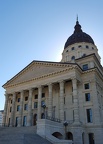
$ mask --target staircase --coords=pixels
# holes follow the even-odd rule
[[[33,127],[0,127],[0,144],[51,144],[50,142],[36,134],[36,126],[31,126]]]

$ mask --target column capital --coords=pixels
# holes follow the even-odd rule
[[[64,83],[64,80],[59,80],[61,81],[57,81],[60,83]]]

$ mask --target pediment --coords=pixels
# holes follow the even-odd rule
[[[3,85],[6,86],[17,84],[24,82],[26,82],[32,80],[36,78],[39,78],[45,76],[46,78],[46,76],[51,74],[54,73],[62,71],[68,68],[69,67],[74,67],[70,64],[66,64],[53,62],[44,62],[34,61],[31,63],[16,75],[5,84]]]

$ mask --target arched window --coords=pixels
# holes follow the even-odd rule
[[[67,132],[67,139],[69,140],[73,140],[73,134],[71,132]]]
[[[60,139],[62,139],[63,136],[62,135],[60,132],[54,132],[52,135],[57,138]]]
[[[73,56],[72,55],[71,60],[75,60],[75,56]]]

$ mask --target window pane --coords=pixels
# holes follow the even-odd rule
[[[84,64],[86,65],[83,65],[83,70],[88,70],[88,64]]]
[[[86,101],[90,101],[90,93],[86,93],[85,95],[85,99]]]
[[[91,109],[87,109],[87,122],[93,123],[92,122],[92,110]]]
[[[84,88],[87,89],[89,89],[89,83],[85,84],[84,83]]]

